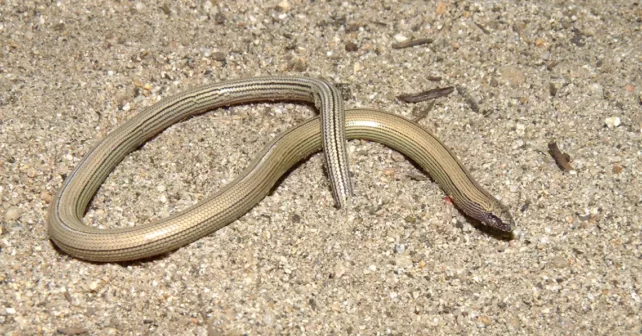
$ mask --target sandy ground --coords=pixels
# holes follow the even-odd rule
[[[642,4],[638,1],[554,1],[533,5],[530,1],[484,2],[378,1],[374,2],[308,1],[227,2],[221,1],[0,1],[0,334],[185,335],[324,335],[451,334],[630,335],[642,332],[642,183]],[[335,210],[321,155],[315,155],[292,172],[277,189],[240,220],[197,242],[150,261],[122,264],[93,264],[74,259],[56,250],[46,235],[46,215],[49,203],[65,177],[98,139],[160,98],[199,85],[228,79],[270,74],[291,74],[326,78],[343,85],[347,107],[376,107],[411,118],[421,114],[429,103],[410,105],[399,102],[396,95],[447,86],[463,86],[471,97],[455,93],[440,100],[420,123],[448,144],[483,186],[509,206],[519,225],[511,241],[481,231],[445,200],[443,192],[434,182],[415,178],[419,171],[384,145],[351,140],[349,148],[356,195],[348,218]],[[172,127],[121,162],[96,195],[85,218],[88,224],[109,227],[140,225],[185,208],[232,180],[272,137],[316,113],[311,106],[288,103],[242,106],[210,112]],[[547,151],[551,140],[572,157],[573,173],[561,172]],[[392,45],[407,38],[431,38],[433,43],[393,50]],[[471,109],[470,98],[480,106],[477,112]]]

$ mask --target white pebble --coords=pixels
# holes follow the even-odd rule
[[[608,117],[610,118],[606,118],[604,122],[608,128],[612,128],[617,127],[621,124],[621,119],[618,117]]]
[[[89,286],[90,291],[94,292],[96,291],[98,287],[98,283],[95,281],[94,281],[90,283]]]
[[[266,313],[264,316],[263,320],[266,325],[270,326],[272,324],[273,320],[273,315],[270,313]]]
[[[353,69],[353,74],[356,74],[360,72],[363,68],[360,63],[358,63],[358,62],[354,64]]]
[[[394,36],[394,39],[398,42],[403,42],[409,39],[405,36],[401,34],[398,34]]]
[[[340,278],[346,273],[346,269],[342,262],[339,262],[335,265],[334,270],[334,277],[336,278]]]
[[[284,0],[285,1],[281,1],[277,6],[281,11],[286,11],[290,9],[291,7],[291,6],[288,1]]]
[[[524,146],[524,141],[523,141],[520,139],[518,139],[518,140],[514,142],[512,148],[515,149],[522,148],[520,147]]]

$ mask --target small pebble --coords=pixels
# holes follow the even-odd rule
[[[391,177],[394,177],[395,173],[395,169],[393,168],[387,168],[383,170],[384,175]]]
[[[589,86],[590,90],[594,96],[601,97],[603,96],[603,89],[601,85],[597,83],[595,83]]]
[[[519,318],[517,317],[513,317],[508,319],[508,324],[515,328],[517,328],[521,326],[521,322]]]
[[[40,197],[44,202],[49,203],[51,203],[52,199],[52,195],[48,192],[47,191],[43,191],[40,193]]]
[[[343,267],[343,263],[337,263],[334,267],[334,277],[337,279],[341,277],[346,273],[346,269],[344,265]]]
[[[272,314],[270,313],[266,313],[264,316],[263,321],[266,325],[270,326],[272,323],[274,318]]]
[[[288,63],[287,68],[289,70],[293,70],[299,72],[305,71],[306,70],[308,66],[306,60],[300,57],[297,57]]]
[[[621,123],[621,119],[618,117],[608,117],[610,118],[606,118],[604,122],[605,124],[608,128],[613,128],[618,127]]]
[[[551,264],[556,268],[566,268],[569,264],[566,258],[562,256],[556,256],[551,260]]]
[[[393,161],[398,162],[406,161],[405,160],[405,158],[401,153],[394,151],[391,156]]]
[[[213,5],[211,1],[207,1],[203,3],[203,9],[207,12],[209,12],[213,7]]]
[[[612,171],[613,173],[618,174],[622,172],[623,168],[623,167],[617,164],[613,166]]]
[[[417,220],[416,216],[410,215],[409,215],[404,218],[405,222],[406,222],[410,224],[414,224],[418,221]]]
[[[221,25],[225,23],[226,18],[224,14],[220,12],[217,12],[214,17],[214,20],[216,24]]]
[[[98,288],[98,282],[96,281],[94,281],[90,283],[89,286],[90,291],[95,292]]]
[[[339,262],[335,265],[334,270],[334,277],[336,278],[340,278],[346,273],[346,269],[343,263]]]
[[[215,52],[211,54],[211,58],[214,60],[221,62],[224,62],[226,59],[226,54],[225,54],[222,52]]]
[[[402,256],[398,258],[395,261],[397,267],[405,269],[410,268],[414,265],[410,256]]]
[[[519,68],[512,66],[504,66],[499,69],[500,75],[501,73],[502,78],[514,86],[518,86],[525,83],[525,75]]]
[[[31,168],[27,170],[26,174],[29,178],[33,178],[37,175],[37,171],[33,168]]]
[[[8,307],[7,309],[6,307],[6,314],[10,315],[14,315],[16,312],[15,308]]]
[[[285,1],[281,1],[277,6],[277,8],[281,11],[286,11],[290,9],[291,8],[291,4],[290,6],[289,2],[284,0]]]
[[[89,330],[84,328],[72,327],[69,327],[65,328],[59,328],[56,330],[58,334],[67,335],[87,335],[89,332]]]
[[[514,142],[512,146],[513,149],[517,149],[522,147],[523,145],[524,147],[524,141],[522,140],[518,140]]]
[[[349,52],[354,52],[358,50],[358,48],[357,44],[351,41],[349,41],[345,43],[345,50]]]
[[[10,222],[14,221],[18,219],[19,219],[23,212],[22,209],[21,209],[17,207],[10,207],[6,212],[4,218],[5,216],[5,221]]]

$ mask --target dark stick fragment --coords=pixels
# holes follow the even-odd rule
[[[569,164],[570,157],[567,153],[562,153],[555,142],[551,142],[548,144],[549,152],[556,162],[559,168],[564,171],[571,171],[575,169]]]
[[[446,87],[444,88],[439,88],[425,91],[413,94],[406,94],[397,96],[398,99],[406,103],[416,103],[437,98],[448,95],[454,91],[454,87]]]
[[[402,49],[425,44],[429,44],[433,42],[433,40],[429,38],[419,38],[417,39],[410,39],[403,42],[395,43],[392,44],[392,48],[395,49]]]
[[[480,24],[475,22],[475,24],[481,31],[482,29],[482,32],[488,35],[489,33],[490,35],[490,33],[485,27]]]
[[[467,89],[463,87],[458,85],[456,88],[458,92],[464,99],[474,112],[479,113],[480,109],[478,104],[472,96],[468,93]]]

